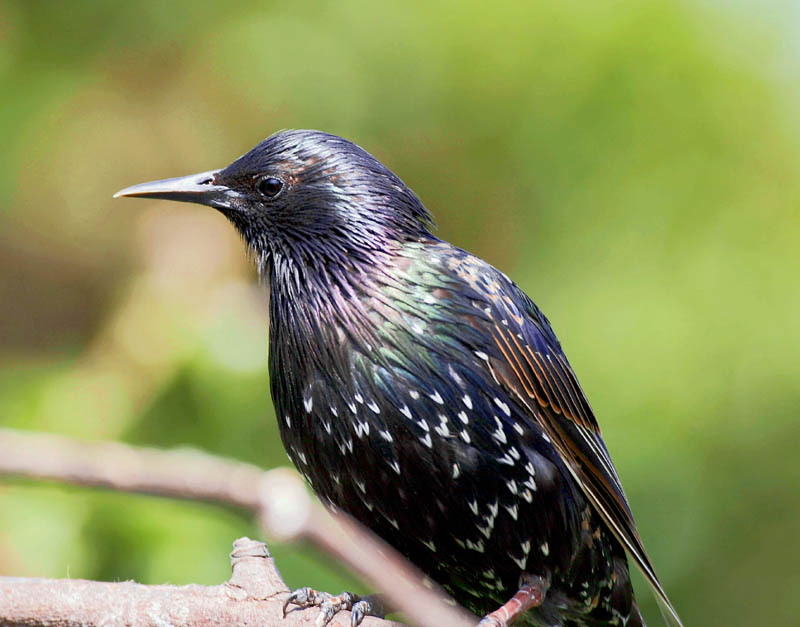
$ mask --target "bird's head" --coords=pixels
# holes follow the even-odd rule
[[[229,218],[246,240],[262,270],[282,259],[300,267],[338,262],[350,263],[372,258],[375,251],[385,252],[407,240],[430,237],[431,217],[416,195],[395,175],[374,157],[353,143],[336,136],[313,130],[293,130],[275,133],[225,168],[188,176],[140,184],[122,190],[114,196],[148,197],[203,204],[216,208]]]

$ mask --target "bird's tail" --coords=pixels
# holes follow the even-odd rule
[[[646,624],[637,605],[634,600],[628,620],[625,623],[625,627],[646,627]]]
[[[684,627],[676,611],[667,598],[656,593],[655,596],[664,621],[668,627]]]

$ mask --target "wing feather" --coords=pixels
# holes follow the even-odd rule
[[[604,443],[592,409],[547,319],[534,303],[505,275],[470,254],[442,242],[444,272],[439,277],[447,288],[445,292],[450,314],[465,321],[465,335],[459,340],[471,346],[480,357],[479,361],[497,383],[527,408],[529,417],[539,425],[554,444],[576,482],[612,533],[624,548],[652,587],[667,624],[673,627],[683,626],[660,583],[640,537],[617,473]]]
[[[667,624],[676,627],[682,627],[681,621],[666,595],[643,545],[617,473],[602,439],[600,430],[591,408],[546,318],[522,292],[518,292],[524,300],[526,316],[516,316],[514,312],[496,311],[504,323],[498,324],[492,315],[492,337],[498,349],[497,362],[491,369],[497,380],[528,409],[531,417],[543,428],[563,457],[573,477],[613,534],[627,551],[654,591]]]

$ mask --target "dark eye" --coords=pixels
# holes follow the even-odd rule
[[[282,189],[284,184],[280,179],[273,177],[266,177],[258,181],[257,188],[260,193],[266,197],[272,198],[278,195]]]

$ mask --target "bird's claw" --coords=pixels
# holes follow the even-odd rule
[[[345,592],[335,596],[325,592],[321,592],[309,587],[304,587],[293,591],[288,596],[283,606],[283,615],[286,617],[288,605],[297,605],[299,610],[311,607],[319,607],[320,611],[316,624],[320,627],[326,626],[340,610],[351,610],[351,627],[358,627],[366,616],[383,616],[383,611],[380,605],[374,598],[368,597],[362,599],[356,594]]]
[[[380,618],[384,618],[385,614],[383,605],[376,595],[372,595],[368,597],[361,598],[351,607],[351,627],[357,627],[363,620],[367,616],[371,616]]]

